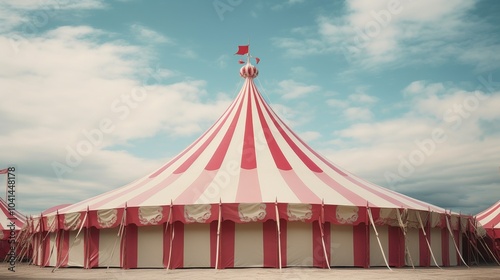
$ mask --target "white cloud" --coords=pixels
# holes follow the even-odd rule
[[[0,19],[3,23],[0,27],[0,32],[8,32],[18,28],[22,34],[14,34],[18,37],[29,37],[35,33],[39,33],[40,29],[46,26],[64,11],[71,10],[76,14],[78,14],[74,12],[81,11],[99,9],[103,9],[107,7],[107,4],[103,1],[99,0],[79,1],[60,1],[50,0],[46,1],[30,0],[25,0],[21,1],[4,1],[0,2]]]
[[[198,58],[198,54],[194,51],[190,49],[183,49],[179,51],[179,56],[190,59],[194,59]]]
[[[353,102],[371,104],[375,103],[379,100],[375,96],[371,96],[367,94],[363,93],[357,93],[349,95],[349,100],[351,100]]]
[[[27,10],[31,11],[33,10],[48,9],[61,9],[65,10],[80,9],[101,9],[106,7],[105,1],[99,0],[75,1],[48,1],[26,0],[21,1],[10,1],[3,4],[9,9],[23,10]]]
[[[285,3],[274,5],[270,8],[273,10],[280,10],[287,7],[290,7],[297,4],[303,3],[306,1],[304,0],[287,0]]]
[[[167,84],[165,80],[177,74],[175,70],[165,69],[160,65],[150,66],[154,57],[140,46],[125,44],[121,41],[113,41],[107,32],[87,26],[65,26],[34,35],[20,44],[17,53],[12,48],[8,36],[0,33],[0,65],[0,81],[2,88],[0,95],[0,132],[0,167],[15,163],[22,173],[23,183],[19,190],[22,200],[21,205],[24,209],[47,208],[61,201],[74,201],[77,197],[94,195],[108,189],[115,188],[152,170],[159,165],[159,161],[138,158],[125,152],[112,150],[117,144],[122,145],[136,139],[153,136],[163,132],[172,135],[188,135],[199,134],[206,123],[214,121],[230,102],[226,95],[220,95],[210,103],[202,100],[206,95],[204,81],[190,80]],[[59,179],[53,167],[54,161],[66,165],[68,155],[82,147],[85,142],[88,152],[80,153],[81,162],[71,167]],[[54,200],[45,200],[45,207],[36,203],[39,197],[48,194],[53,195]],[[83,190],[69,195],[64,191],[69,188]],[[103,120],[108,130],[101,130]]]
[[[133,24],[130,28],[132,33],[136,35],[138,39],[139,39],[145,44],[147,44],[151,42],[154,43],[161,43],[172,44],[173,40],[164,35],[161,34],[145,26],[138,24]]]
[[[300,37],[283,37],[273,38],[274,45],[286,50],[286,54],[297,57],[316,54],[325,54],[336,53],[342,55],[357,67],[376,70],[375,65],[388,64],[418,63],[437,64],[449,60],[458,60],[464,63],[474,65],[479,72],[494,69],[500,60],[495,54],[500,50],[500,44],[489,37],[488,26],[470,14],[475,7],[477,1],[434,1],[430,0],[420,1],[380,1],[361,0],[346,2],[344,15],[331,17],[323,14],[317,17],[316,27],[305,26],[294,28],[291,32]],[[310,30],[307,32],[293,32],[297,30]]]
[[[417,95],[421,95],[423,94],[428,96],[432,96],[442,92],[444,92],[445,88],[443,84],[441,83],[429,83],[425,81],[414,81],[404,89],[403,88],[403,93],[407,96]]]
[[[300,138],[306,142],[314,141],[315,140],[320,138],[321,137],[321,133],[316,131],[304,131],[299,133]]]
[[[405,87],[404,92],[412,91],[407,97],[410,104],[409,111],[403,115],[376,122],[357,123],[335,133],[335,141],[330,142],[336,147],[336,151],[328,149],[322,152],[341,166],[371,181],[417,198],[446,208],[451,206],[450,201],[454,201],[454,207],[460,207],[474,214],[492,202],[487,199],[500,196],[500,187],[498,183],[498,168],[500,160],[500,134],[482,125],[485,121],[494,122],[500,121],[500,111],[494,109],[500,107],[500,92],[466,91],[457,86],[417,81]],[[401,177],[401,181],[387,180],[386,175],[391,173]],[[406,166],[406,171],[400,172],[401,166]]]
[[[369,107],[376,103],[379,99],[375,97],[362,92],[366,89],[362,87],[359,87],[356,89],[357,93],[351,94],[344,100],[331,98],[326,101],[326,104],[330,107],[337,109],[343,109],[342,115],[343,115],[345,119],[351,122],[370,121],[373,117],[373,113]]]
[[[355,107],[351,107],[346,109],[343,113],[346,118],[350,121],[367,121],[372,119],[373,117],[373,113],[367,108]]]
[[[294,99],[302,97],[306,95],[317,91],[320,90],[320,87],[315,85],[308,85],[294,81],[295,80],[283,80],[278,83],[279,87],[281,88],[277,91],[286,99]]]
[[[278,115],[281,120],[293,129],[294,128],[300,127],[310,123],[314,118],[314,114],[311,113],[311,109],[307,103],[294,104],[293,106],[289,106],[284,104],[270,102],[269,104],[272,108],[274,112]]]
[[[327,105],[334,108],[344,108],[348,106],[349,104],[349,102],[343,100],[337,99],[328,99],[326,102]]]
[[[290,70],[291,75],[294,79],[309,78],[315,76],[315,75],[316,74],[309,70],[304,67],[300,66],[295,66],[297,67],[292,67]]]

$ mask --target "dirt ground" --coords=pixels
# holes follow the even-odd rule
[[[290,280],[313,279],[369,279],[374,280],[379,279],[383,280],[396,279],[500,279],[500,266],[474,266],[469,269],[465,267],[433,268],[401,268],[389,270],[381,267],[368,269],[356,268],[334,268],[330,269],[308,268],[298,268],[270,269],[254,268],[217,270],[211,269],[178,269],[174,270],[156,269],[137,269],[125,270],[114,268],[107,269],[103,268],[89,270],[78,268],[61,268],[52,273],[53,268],[43,268],[32,265],[22,264],[16,264],[16,272],[8,271],[8,264],[2,263],[0,267],[0,279],[66,279],[70,280],[85,279],[191,279],[228,279],[277,279]]]

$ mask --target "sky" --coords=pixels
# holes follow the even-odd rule
[[[256,84],[263,96],[286,123],[315,150],[349,171],[377,184],[456,212],[476,214],[500,199],[500,16],[500,1],[455,0],[306,1],[302,0],[272,1],[215,0],[211,1],[99,1],[42,1],[0,1],[0,168],[16,167],[16,208],[27,215],[35,215],[55,205],[77,202],[121,186],[148,174],[179,153],[213,124],[239,92],[244,80],[239,75],[239,56],[235,55],[238,45],[250,44],[250,54],[261,59]]]

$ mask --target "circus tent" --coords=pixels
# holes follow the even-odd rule
[[[484,240],[488,248],[482,248],[488,253],[492,253],[497,260],[500,260],[500,200],[494,204],[489,207],[482,212],[476,215],[476,220],[478,224],[479,231],[479,235],[483,236],[485,240]]]
[[[8,240],[15,240],[20,236],[20,231],[26,222],[26,218],[21,214],[17,211],[10,211],[7,203],[4,199],[0,197],[0,261],[4,261],[11,250],[11,242]],[[13,256],[17,257],[19,250],[15,250],[18,252]]]
[[[236,54],[247,55],[247,63],[239,70],[244,83],[237,97],[217,121],[200,137],[171,160],[151,173],[127,185],[39,216],[29,221],[34,243],[34,263],[43,266],[113,267],[134,268],[156,267],[165,268],[208,267],[214,268],[311,266],[316,267],[352,266],[360,267],[381,266],[449,266],[463,263],[461,253],[463,233],[467,231],[470,217],[457,214],[366,181],[333,163],[308,146],[273,110],[260,93],[254,82],[259,73],[257,67],[251,64],[247,45]]]

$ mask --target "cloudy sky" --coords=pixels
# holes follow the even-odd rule
[[[58,204],[73,203],[123,185],[149,173],[184,149],[218,118],[236,95],[243,81],[238,74],[237,46],[250,43],[251,54],[260,57],[258,87],[274,109],[312,147],[346,169],[375,183],[454,211],[475,214],[500,199],[500,1],[414,1],[406,0],[356,1],[251,1],[229,0],[199,1],[71,1],[0,1],[0,168],[16,166],[17,208],[26,214],[35,214]]]

